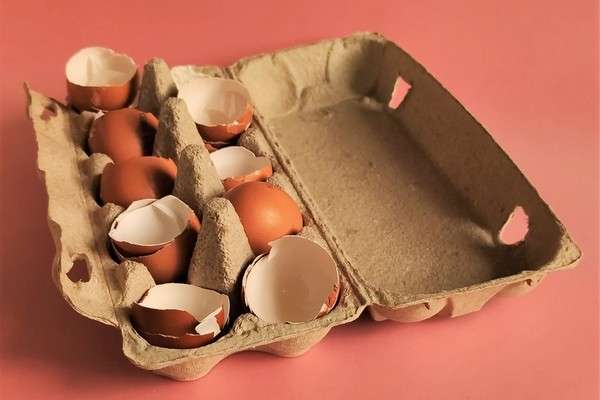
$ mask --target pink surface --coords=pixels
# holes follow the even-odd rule
[[[151,8],[148,1],[40,2],[0,0],[0,47],[1,233],[0,246],[1,324],[0,398],[76,399],[263,398],[360,398],[463,399],[467,398],[598,399],[598,1],[462,1],[460,7],[449,1],[390,2],[370,1],[303,4],[217,1],[178,3],[163,9]],[[49,278],[53,247],[45,220],[45,194],[36,174],[34,141],[31,127],[25,117],[25,98],[20,83],[27,79],[32,87],[56,98],[64,98],[63,62],[78,48],[96,43],[127,52],[140,63],[157,54],[171,63],[226,64],[249,54],[346,34],[359,30],[380,31],[403,47],[427,67],[493,134],[551,205],[585,253],[578,269],[549,276],[538,289],[526,297],[495,300],[482,312],[452,320],[434,320],[418,324],[376,323],[365,318],[335,330],[303,358],[287,359],[247,352],[227,359],[201,381],[180,384],[136,369],[120,354],[120,339],[117,331],[78,316],[58,295]]]

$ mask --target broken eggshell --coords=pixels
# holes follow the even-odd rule
[[[201,77],[191,80],[180,86],[178,97],[184,100],[193,119],[198,126],[204,139],[209,142],[227,142],[246,130],[252,121],[253,109],[247,89],[239,83],[230,79],[206,77]]]
[[[151,155],[154,141],[154,137],[158,128],[158,120],[153,114],[145,112],[132,108],[125,108],[112,111],[99,115],[92,123],[88,140],[89,147],[92,153],[103,153],[107,155],[116,163],[120,162],[133,158]]]
[[[252,313],[262,320],[272,323],[282,322],[293,323],[309,322],[327,313],[335,306],[339,293],[340,283],[336,264],[329,252],[318,244],[303,237],[288,235],[271,242],[271,251],[256,258],[247,269],[242,279],[243,295],[245,303]]]
[[[67,61],[65,69],[67,84],[68,99],[70,104],[80,111],[115,110],[129,105],[135,96],[137,85],[137,66],[132,58],[124,54],[117,53],[111,49],[99,47],[87,47],[78,51]]]
[[[156,283],[163,283],[181,280],[185,278],[200,226],[200,222],[191,209],[184,203],[174,196],[167,196],[159,200],[148,199],[136,201],[115,219],[109,232],[109,236],[112,247],[119,261],[128,259],[145,264]]]
[[[240,146],[231,146],[214,151],[210,155],[211,160],[216,169],[218,175],[221,180],[226,191],[246,182],[265,180],[273,174],[271,162],[267,157],[257,157],[249,150]]]
[[[170,194],[173,190],[177,169],[176,165],[171,159],[151,156],[133,158],[116,164],[107,164],[103,171],[100,181],[100,198],[105,203],[113,203],[127,208],[132,202],[143,199],[156,199]]]
[[[215,291],[188,284],[178,283],[168,283],[152,287],[138,302],[133,304],[131,314],[133,325],[140,335],[150,343],[157,346],[180,349],[198,347],[209,343],[215,339],[228,322],[230,305],[228,297]]]
[[[299,207],[287,193],[269,183],[256,181],[241,184],[226,192],[224,197],[231,202],[239,217],[251,248],[255,255],[266,253],[271,249],[269,243],[283,236],[299,233],[303,226],[303,218]]]

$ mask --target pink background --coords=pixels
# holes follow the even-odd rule
[[[403,1],[317,2],[313,4],[249,1],[182,2],[160,9],[149,6],[149,1],[84,1],[80,2],[0,0],[0,41],[1,236],[0,240],[1,328],[0,398],[97,399],[242,398],[350,398],[401,397],[415,399],[515,398],[530,399],[598,399],[598,1],[461,1]],[[203,380],[181,384],[135,369],[121,354],[118,331],[79,317],[58,295],[49,278],[53,247],[45,221],[45,194],[36,174],[33,131],[25,116],[25,97],[20,83],[27,79],[33,88],[60,99],[64,98],[63,62],[78,48],[96,43],[131,54],[140,64],[158,54],[170,63],[227,64],[243,56],[361,30],[382,31],[425,65],[488,129],[532,181],[586,253],[578,269],[549,276],[541,287],[526,297],[492,301],[482,312],[452,320],[435,320],[417,324],[375,323],[365,318],[335,330],[303,358],[285,359],[259,353],[244,353],[225,360]]]

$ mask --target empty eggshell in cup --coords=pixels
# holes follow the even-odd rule
[[[273,323],[280,322],[299,323],[313,320],[327,313],[334,307],[338,297],[340,284],[336,264],[329,252],[318,244],[308,239],[297,236],[285,236],[270,243],[272,247],[270,252],[257,257],[245,272],[242,283],[244,300],[250,311],[262,320]]]
[[[232,146],[217,150],[211,153],[210,157],[219,177],[222,181],[225,189],[229,190],[245,182],[258,181],[264,180],[273,174],[271,162],[267,157],[257,157],[249,150],[240,146]]]
[[[107,155],[116,163],[120,162],[133,158],[151,155],[154,141],[154,137],[158,128],[158,120],[153,114],[145,112],[132,108],[126,108],[107,112],[95,119],[92,123],[88,140],[88,144],[92,153],[103,153]]]
[[[157,346],[178,349],[198,347],[209,343],[215,339],[228,322],[230,305],[228,297],[215,291],[188,284],[178,283],[168,283],[152,287],[138,302],[133,304],[131,312],[132,322],[139,334],[150,343]]]
[[[171,159],[151,156],[133,158],[116,164],[108,164],[103,171],[100,181],[100,198],[105,203],[113,203],[127,208],[133,201],[144,199],[154,199],[164,197],[172,192],[177,172],[177,167]]]
[[[135,96],[137,85],[137,66],[132,58],[124,54],[120,54],[111,49],[99,47],[88,47],[78,51],[67,61],[65,69],[69,103],[80,111],[115,110],[129,105]]]
[[[253,109],[247,89],[239,83],[230,79],[206,77],[201,77],[191,80],[180,86],[178,97],[184,100],[193,119],[198,126],[204,139],[209,142],[228,142],[246,130],[252,121]]]
[[[298,233],[302,229],[303,223],[302,215],[298,206],[290,196],[282,190],[268,183],[255,181],[241,184],[226,192],[224,197],[230,201],[239,217],[251,248],[255,255],[268,252],[270,248],[269,243],[283,236]]]
[[[183,279],[186,275],[200,225],[199,220],[188,206],[175,196],[167,196],[159,200],[147,199],[134,202],[123,212],[114,221],[109,232],[109,237],[115,253],[120,261],[127,259],[137,261],[145,265],[156,282],[161,283],[171,282]]]

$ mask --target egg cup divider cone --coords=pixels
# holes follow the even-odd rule
[[[358,34],[244,59],[227,68],[203,67],[189,69],[203,74],[237,79],[249,90],[255,110],[253,126],[239,138],[238,144],[272,160],[274,175],[268,180],[290,194],[301,207],[306,226],[300,234],[325,245],[337,261],[342,287],[338,304],[330,313],[310,322],[299,324],[266,324],[241,308],[226,332],[214,343],[185,351],[151,346],[130,326],[129,309],[154,283],[144,265],[129,260],[117,265],[108,252],[107,235],[111,222],[123,209],[110,203],[99,207],[93,189],[108,158],[103,155],[86,155],[85,142],[92,113],[77,114],[56,101],[26,87],[29,114],[35,130],[38,147],[38,164],[48,195],[48,222],[57,249],[51,275],[66,301],[81,315],[121,329],[124,355],[138,367],[179,380],[194,380],[206,374],[222,359],[239,351],[256,350],[288,357],[300,355],[322,339],[332,327],[352,321],[367,309],[375,320],[421,321],[436,315],[455,317],[478,310],[493,297],[526,293],[536,287],[549,272],[574,266],[582,254],[556,217],[527,180],[486,131],[426,70],[396,45],[375,33]],[[222,196],[222,189],[203,147],[196,138],[173,127],[171,141],[161,141],[159,152],[175,156],[181,173],[174,192],[194,210],[211,218],[206,236],[200,235],[193,261],[194,269],[212,264],[224,277],[222,282],[206,276],[193,278],[230,292],[233,304],[240,301],[234,278],[250,257],[241,227]],[[161,87],[141,87],[141,93],[151,94],[145,104],[156,113],[160,101],[174,105],[172,85],[162,61],[152,59],[144,83]],[[506,246],[498,236],[517,206],[529,216],[529,229],[522,241]],[[398,77],[411,86],[398,108],[387,106]],[[72,282],[67,275],[74,262],[85,262],[90,279]]]

